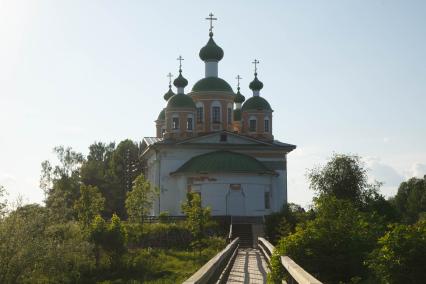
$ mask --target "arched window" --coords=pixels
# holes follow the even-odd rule
[[[255,116],[250,116],[249,121],[249,131],[252,132],[256,132],[257,126],[257,120]]]
[[[270,131],[270,122],[269,117],[265,117],[264,120],[264,132],[265,132],[269,133]]]
[[[197,123],[202,123],[204,120],[204,106],[202,102],[197,102],[196,105],[196,115]]]
[[[179,128],[179,116],[176,114],[175,113],[172,117],[172,123],[171,128],[174,130],[178,130]]]
[[[232,124],[232,108],[233,108],[231,104],[228,104],[227,109],[227,122],[228,124]]]
[[[220,123],[221,121],[221,107],[220,102],[216,101],[215,100],[212,104],[212,123]]]
[[[193,115],[188,115],[187,118],[187,129],[188,131],[192,131],[193,129]]]

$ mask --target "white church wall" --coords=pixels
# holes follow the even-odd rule
[[[209,177],[211,181],[194,181],[194,185],[200,185],[202,197],[203,206],[211,206],[213,215],[240,214],[251,216],[263,215],[279,211],[287,200],[287,192],[286,169],[276,170],[278,176],[245,175],[239,174],[203,175]],[[156,157],[155,153],[146,157],[147,167],[145,174],[152,184],[160,188],[160,194],[159,199],[154,202],[153,214],[156,215],[163,211],[168,211],[170,215],[181,215],[181,205],[186,199],[186,194],[188,189],[186,176],[173,176],[169,174],[175,171],[192,157],[213,151],[213,149],[188,149],[175,147],[177,148],[161,149],[160,154]],[[241,191],[244,195],[244,203],[240,206],[234,207],[233,203],[238,203],[237,191],[230,191],[229,184],[241,184]],[[268,158],[258,159],[261,161],[268,161],[284,163],[282,156],[275,158]],[[270,209],[265,209],[265,191],[270,191]],[[230,198],[230,192],[232,192],[232,198]]]

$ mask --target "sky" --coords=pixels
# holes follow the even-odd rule
[[[241,92],[247,97],[252,96],[248,86],[253,77],[253,58],[260,60],[258,68],[259,78],[265,85],[260,94],[269,101],[273,109],[273,135],[280,141],[297,145],[297,149],[288,155],[288,200],[306,206],[310,204],[313,196],[306,178],[307,170],[324,164],[335,153],[360,155],[369,171],[369,179],[383,182],[382,193],[387,196],[394,196],[400,183],[413,176],[422,177],[426,171],[426,1],[363,0],[309,1],[260,1],[246,0],[224,1],[155,1],[71,0],[67,1],[41,0],[36,1],[0,0],[0,184],[7,188],[10,200],[22,195],[24,202],[43,202],[44,196],[39,187],[40,163],[47,159],[54,161],[52,150],[57,145],[69,146],[87,155],[89,145],[96,141],[120,141],[127,138],[139,141],[145,136],[155,136],[154,121],[164,105],[162,97],[167,90],[167,72],[177,74],[179,54],[183,56],[183,74],[189,80],[188,92],[196,81],[204,76],[204,65],[198,56],[199,49],[207,43],[209,23],[204,19],[212,11],[218,19],[214,24],[215,42],[224,49],[225,57],[219,64],[219,75],[235,88],[237,73],[243,78]]]

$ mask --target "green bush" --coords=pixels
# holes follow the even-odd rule
[[[426,221],[422,220],[413,225],[394,225],[391,230],[378,240],[378,248],[371,253],[367,264],[377,278],[382,283],[424,283],[426,276],[425,262],[426,250]]]

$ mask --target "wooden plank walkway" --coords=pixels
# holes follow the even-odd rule
[[[250,283],[266,283],[267,275],[269,271],[267,264],[267,262],[260,251],[256,249],[248,248],[243,249],[239,249],[234,263],[232,267],[228,278],[227,283],[242,283],[246,284]]]

